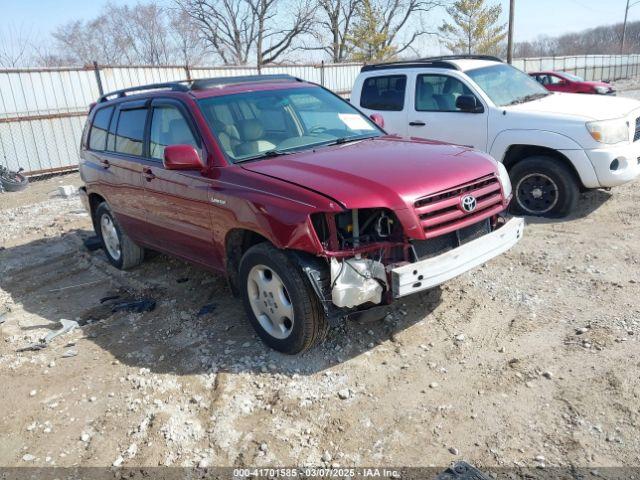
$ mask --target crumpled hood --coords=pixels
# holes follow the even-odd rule
[[[385,207],[395,209],[409,208],[417,198],[451,188],[489,174],[498,173],[495,161],[489,156],[468,148],[413,138],[405,138],[394,136],[387,136],[356,142],[304,151],[284,156],[242,164],[245,169],[298,185],[323,194],[342,204],[346,208]]]
[[[640,102],[629,98],[593,95],[562,93],[554,93],[540,99],[516,105],[504,107],[507,111],[526,113],[530,112],[535,113],[563,115],[581,118],[586,121],[597,120],[604,120],[624,117],[634,110],[640,108]]]

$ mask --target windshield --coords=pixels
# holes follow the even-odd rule
[[[525,73],[509,65],[503,64],[499,64],[467,71],[465,72],[489,97],[497,106],[505,106],[518,104],[544,97],[550,94],[544,87]]]
[[[259,158],[281,155],[317,146],[342,143],[384,134],[373,122],[349,104],[324,89],[317,87],[262,91],[258,91],[207,98],[199,101],[200,107],[211,129],[216,136],[220,145],[227,155],[234,163]]]

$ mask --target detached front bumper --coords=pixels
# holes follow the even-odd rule
[[[524,219],[515,216],[509,220],[501,227],[488,234],[445,253],[431,258],[401,266],[392,270],[392,291],[394,298],[398,298],[437,286],[507,251],[521,239],[524,231]]]

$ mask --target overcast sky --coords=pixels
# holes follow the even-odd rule
[[[567,32],[575,31],[600,25],[622,22],[626,0],[609,0],[605,2],[601,0],[516,0],[516,41],[529,40],[543,34],[554,36]],[[31,29],[40,36],[45,36],[60,23],[80,18],[87,19],[96,16],[106,1],[98,0],[2,0],[2,14],[0,18],[0,28],[10,26]],[[446,15],[442,10],[428,18],[430,26],[438,26]],[[630,9],[629,20],[640,20],[640,3]],[[111,0],[116,4],[135,4],[137,1],[123,0]],[[504,7],[505,21],[508,7],[508,0],[500,0]]]

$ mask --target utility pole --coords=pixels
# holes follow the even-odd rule
[[[626,5],[624,19],[622,35],[621,42],[620,50],[620,54],[624,54],[624,47],[626,34],[627,24],[628,14],[630,6],[629,4],[630,0],[627,0]]]
[[[628,16],[629,9],[640,3],[640,0],[634,2],[630,4],[630,0],[626,0],[626,6],[624,19],[622,36],[621,41],[620,50],[620,54],[624,54],[624,49],[626,36]]]
[[[513,58],[513,46],[514,24],[515,0],[510,0],[509,15],[508,35],[507,58],[507,62],[511,65]]]

